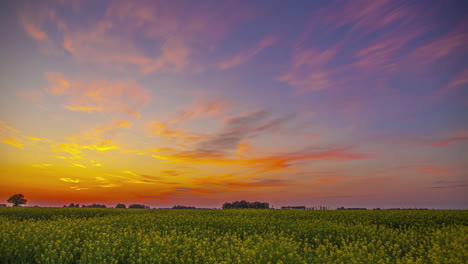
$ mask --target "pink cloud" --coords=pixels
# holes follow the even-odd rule
[[[42,30],[36,22],[32,21],[29,15],[24,14],[20,14],[19,17],[20,24],[28,35],[29,36],[35,40],[40,41],[44,41],[48,39],[48,37],[47,33]]]
[[[436,90],[433,94],[432,98],[435,100],[440,99],[448,95],[455,94],[460,90],[463,88],[467,89],[468,87],[468,69],[464,69],[464,70],[458,73],[447,85],[440,89]]]
[[[67,100],[63,107],[73,111],[79,111],[91,113],[94,112],[122,112],[138,116],[141,108],[148,104],[151,99],[148,91],[139,85],[134,81],[111,81],[99,80],[91,81],[71,80],[67,78],[62,74],[57,72],[54,72],[45,74],[50,86],[47,90],[49,94],[57,96],[64,96]]]
[[[463,142],[468,141],[468,136],[460,136],[458,137],[452,137],[444,139],[430,143],[431,146],[438,147],[448,147],[456,144],[457,143],[465,143]]]
[[[460,52],[467,52],[466,44],[468,41],[468,34],[466,31],[468,24],[468,19],[465,19],[453,30],[447,34],[420,47],[413,51],[410,58],[414,61],[421,65],[429,65],[437,62],[442,59],[447,57],[456,55]]]
[[[326,89],[334,86],[333,76],[336,72],[328,65],[330,61],[337,53],[337,47],[332,47],[323,50],[312,48],[292,51],[293,53],[290,64],[291,66],[289,70],[277,78],[280,81],[284,82],[297,89],[298,93],[303,93],[311,91],[316,91]]]
[[[224,70],[232,68],[245,63],[251,59],[256,55],[265,49],[273,45],[277,38],[276,36],[267,36],[261,40],[256,44],[254,48],[244,51],[240,52],[232,57],[219,63],[218,66],[221,70]]]
[[[73,24],[57,10],[62,6],[72,7],[73,12],[79,13],[84,11],[73,2],[64,2],[53,7],[36,4],[30,10],[36,10],[24,16],[20,15],[20,20],[26,32],[34,39],[38,41],[48,40],[49,49],[57,53],[67,51],[77,62],[96,62],[123,70],[129,67],[135,67],[143,73],[148,73],[156,71],[171,72],[178,72],[187,69],[190,65],[195,69],[199,69],[194,62],[193,54],[208,52],[220,41],[229,30],[244,19],[250,18],[256,15],[256,9],[250,5],[225,3],[218,5],[188,3],[182,8],[177,4],[170,2],[142,1],[110,1],[102,14],[98,14],[97,18],[90,19],[87,23]],[[136,37],[145,39],[155,48],[146,52],[142,52],[137,45]],[[45,26],[55,25],[59,32],[53,32],[55,38],[47,39],[48,31]]]
[[[171,119],[167,122],[173,124],[185,121],[191,119],[203,117],[208,116],[215,116],[220,114],[224,111],[230,107],[231,103],[229,100],[223,99],[218,99],[204,100],[196,99],[191,106],[182,109],[180,113],[177,117]]]
[[[289,85],[299,94],[322,90],[340,90],[349,93],[351,88],[362,87],[372,81],[374,86],[381,86],[397,72],[401,72],[401,68],[407,64],[408,44],[415,40],[429,30],[430,16],[420,11],[421,7],[417,4],[405,4],[388,1],[363,2],[357,1],[335,1],[312,13],[303,33],[297,41],[292,52],[288,70],[282,74],[276,79]],[[335,39],[334,35],[341,34],[345,30],[344,37],[324,46],[317,39]],[[365,40],[365,48],[357,49],[354,47],[362,47]],[[311,46],[309,43],[319,43]]]

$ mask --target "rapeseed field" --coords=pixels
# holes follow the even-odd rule
[[[352,211],[345,210],[335,211],[251,210],[180,210],[65,208],[0,208],[0,263],[55,263],[59,264],[74,263],[262,263],[439,263],[468,263],[468,211],[398,210]]]

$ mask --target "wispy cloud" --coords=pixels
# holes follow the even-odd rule
[[[250,60],[256,55],[265,49],[273,45],[277,39],[277,37],[275,36],[267,36],[261,40],[256,44],[254,48],[244,51],[242,51],[235,55],[219,63],[218,66],[221,70],[226,70],[237,66],[245,63]]]
[[[60,178],[61,181],[72,183],[76,183],[80,182],[80,179],[64,178]]]
[[[225,120],[225,127],[218,133],[198,143],[197,149],[212,152],[218,152],[231,151],[235,150],[239,143],[243,140],[253,138],[263,133],[271,132],[280,128],[286,123],[291,120],[290,116],[276,118],[272,118],[268,112],[261,110],[256,110],[258,111],[247,112],[241,115],[231,117]]]
[[[20,14],[20,21],[27,34],[37,41],[43,41],[48,40],[55,52],[67,52],[78,62],[88,62],[99,63],[112,67],[122,68],[137,67],[141,73],[148,73],[156,71],[169,72],[180,72],[192,64],[194,53],[209,52],[209,48],[219,42],[234,25],[257,14],[255,8],[246,3],[211,5],[207,3],[188,3],[182,8],[171,2],[139,2],[111,1],[106,3],[103,11],[88,19],[88,23],[78,25],[74,24],[56,7],[46,7],[40,4],[28,5],[29,10],[36,10],[27,14]],[[141,35],[148,41],[152,42],[153,49],[149,54],[139,51],[136,35]],[[78,14],[84,15],[82,8],[72,8],[72,2],[63,2],[63,6]],[[58,30],[53,32],[59,36],[52,39],[48,37],[47,24],[52,24]],[[161,11],[166,15],[159,15]]]
[[[59,96],[63,96],[67,98],[67,103],[63,106],[68,110],[85,112],[89,113],[96,112],[120,112],[127,113],[132,115],[139,116],[139,110],[150,102],[151,98],[148,91],[139,85],[134,81],[116,81],[96,80],[92,81],[72,80],[66,78],[63,74],[55,72],[45,74],[49,84],[48,92],[52,95]]]

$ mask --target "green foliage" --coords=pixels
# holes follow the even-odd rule
[[[118,210],[91,208],[32,208],[9,207],[0,209],[0,263],[231,263],[426,263],[468,263],[468,254],[466,246],[468,241],[468,211],[436,211],[406,210],[392,211],[382,210],[369,211],[350,210],[330,211],[306,210],[302,211],[286,210]]]
[[[14,207],[18,206],[22,204],[26,204],[28,200],[24,199],[24,195],[20,194],[13,194],[7,201],[8,203],[12,203]]]

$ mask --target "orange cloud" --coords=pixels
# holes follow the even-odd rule
[[[132,125],[131,121],[125,120],[116,120],[109,124],[107,124],[101,125],[89,130],[84,131],[80,133],[76,136],[68,139],[71,139],[69,140],[80,139],[95,139],[101,137],[104,133],[108,132],[112,132],[117,129],[130,129]]]
[[[196,100],[191,106],[186,108],[181,111],[180,115],[173,119],[167,122],[173,124],[185,121],[189,119],[203,117],[207,115],[212,116],[218,115],[229,107],[230,103],[228,100],[220,99],[214,99],[216,100],[206,101]]]
[[[81,144],[76,142],[81,140],[74,138],[68,138],[72,142],[66,143],[54,143],[50,146],[52,151],[60,153],[61,152],[67,153],[71,155],[70,159],[82,159],[82,156],[83,150],[90,150],[100,152],[119,149],[119,145],[112,141],[113,140],[96,138],[90,139],[85,139],[85,144]],[[82,167],[81,165],[76,167]]]
[[[73,81],[69,80],[62,73],[47,73],[46,76],[50,86],[47,90],[50,94],[58,96],[64,96],[68,99],[65,108],[74,111],[79,111],[91,113],[94,112],[122,112],[134,115],[139,116],[139,110],[143,107],[148,104],[151,99],[148,91],[139,85],[134,81],[93,81],[85,82],[77,80]]]
[[[158,136],[164,137],[170,139],[181,140],[189,142],[193,142],[202,139],[202,137],[191,132],[179,129],[175,129],[167,127],[166,125],[160,122],[156,121],[151,121],[147,123],[147,129],[149,132]]]
[[[255,178],[249,179],[234,179],[233,175],[227,174],[229,175],[225,175],[213,177],[196,178],[192,180],[195,185],[200,185],[206,187],[214,188],[219,190],[228,189],[258,188],[269,187],[281,187],[291,185],[284,180],[280,179],[259,179]]]
[[[221,70],[224,70],[232,68],[245,63],[251,59],[253,57],[265,49],[273,45],[277,38],[276,36],[267,36],[258,42],[255,47],[249,50],[241,52],[226,60],[219,63],[218,66]]]
[[[53,95],[64,95],[68,93],[70,88],[70,83],[63,74],[62,74],[58,72],[49,72],[45,74],[49,85],[47,92]]]
[[[242,141],[238,143],[237,148],[236,156],[241,157],[245,157],[252,149],[252,145],[245,141]]]
[[[336,180],[325,178],[318,178],[314,180],[322,183],[336,183]]]
[[[307,152],[309,151],[290,153],[279,154],[268,156],[260,156],[249,158],[234,158],[226,157],[217,152],[203,151],[187,151],[170,154],[171,153],[161,153],[151,155],[167,164],[184,164],[218,166],[218,167],[225,166],[241,167],[258,169],[260,171],[269,171],[271,172],[284,170],[290,168],[293,163],[308,160],[344,161],[359,160],[368,158],[368,156],[360,153],[352,152],[350,148],[336,148],[315,152]]]
[[[26,145],[25,139],[28,140],[21,133],[20,131],[8,125],[4,121],[0,120],[0,141],[5,144],[11,145],[21,149],[24,148],[25,143]]]
[[[31,14],[27,13],[21,13],[19,16],[19,20],[20,24],[28,35],[29,36],[35,40],[40,41],[44,41],[48,39],[48,37],[47,33],[42,30],[37,22],[38,21],[32,21]]]

